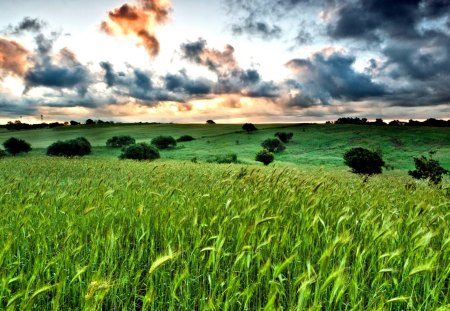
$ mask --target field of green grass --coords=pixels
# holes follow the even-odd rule
[[[353,147],[363,147],[376,150],[381,150],[386,163],[395,169],[405,170],[413,168],[412,156],[427,155],[430,150],[437,151],[435,158],[439,160],[444,167],[450,168],[450,128],[373,126],[343,125],[301,125],[275,124],[257,125],[258,131],[248,134],[241,129],[241,125],[218,124],[214,125],[198,124],[121,124],[116,125],[72,126],[53,129],[46,129],[23,131],[14,131],[0,130],[0,143],[12,136],[24,139],[32,144],[34,155],[44,155],[47,147],[57,140],[64,140],[83,136],[87,138],[94,147],[91,157],[116,157],[120,154],[120,150],[105,147],[105,143],[108,138],[118,135],[129,135],[133,137],[139,142],[149,142],[153,138],[160,135],[170,135],[177,138],[183,135],[190,135],[197,139],[191,142],[179,143],[176,149],[161,152],[162,158],[182,160],[188,160],[195,158],[200,161],[206,161],[216,155],[222,155],[228,153],[236,153],[242,163],[257,164],[254,160],[255,155],[261,148],[260,143],[267,138],[274,138],[274,134],[279,131],[293,132],[294,136],[284,152],[276,155],[276,163],[287,165],[337,167],[344,168],[342,156],[345,151]]]
[[[440,187],[412,179],[405,170],[413,167],[411,157],[437,150],[435,156],[445,168],[450,169],[450,133],[449,129],[427,128],[308,125],[260,125],[257,133],[243,133],[238,125],[116,125],[96,127],[76,127],[14,132],[0,132],[0,142],[12,136],[30,141],[34,148],[31,154],[0,158],[0,310],[440,310],[450,310],[450,178],[446,177]],[[141,143],[159,135],[186,135],[195,136],[196,141],[179,144],[176,149],[161,152],[162,159],[151,162],[116,159],[121,150],[104,147],[105,140],[115,135],[131,135]],[[342,155],[347,149],[358,146],[382,150],[386,162],[395,168],[366,179],[351,173],[342,163]],[[86,136],[95,147],[91,156],[70,159],[44,156],[46,147],[53,141]],[[261,141],[281,130],[295,133],[283,154],[277,154],[275,163],[265,167],[253,159]],[[235,152],[242,164],[223,164],[205,163],[211,156]]]

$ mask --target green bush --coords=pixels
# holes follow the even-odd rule
[[[126,135],[122,136],[114,136],[106,141],[106,145],[109,147],[119,148],[136,143],[135,139],[130,136]]]
[[[0,158],[6,157],[7,155],[6,151],[2,149],[0,149]]]
[[[293,137],[293,133],[291,132],[277,132],[276,134],[275,132],[275,137],[276,137],[281,141],[284,143],[288,143],[292,138]]]
[[[254,124],[250,123],[245,123],[244,125],[243,123],[242,129],[248,132],[249,133],[257,130],[257,129]]]
[[[91,152],[92,147],[90,143],[86,138],[82,137],[77,137],[79,138],[63,141],[58,141],[50,145],[47,149],[47,156],[63,156],[67,157],[82,156],[92,153]]]
[[[189,135],[184,135],[182,136],[175,141],[179,142],[187,142],[195,140],[195,138]]]
[[[261,162],[265,165],[267,165],[274,161],[274,154],[267,150],[268,149],[263,149],[256,154],[255,160]]]
[[[16,155],[20,153],[27,153],[32,150],[31,145],[27,142],[24,140],[11,137],[3,143],[3,145],[8,153],[15,156]]]
[[[271,138],[264,140],[261,144],[262,147],[270,152],[280,152],[284,150],[285,148],[285,147],[282,142],[278,139],[269,139]]]
[[[409,175],[416,179],[429,179],[429,181],[437,185],[441,182],[443,175],[450,174],[450,171],[446,170],[441,166],[439,161],[432,159],[432,154],[430,151],[430,158],[426,158],[424,155],[418,158],[414,157],[415,168],[417,169],[408,171]]]
[[[238,163],[237,154],[233,153],[229,153],[229,154],[215,156],[213,159],[208,160],[208,162],[213,163],[225,164]]]
[[[382,168],[385,164],[380,154],[366,149],[365,148],[357,147],[358,148],[353,148],[346,152],[343,157],[344,159],[344,163],[351,168],[353,173],[370,175],[374,174],[378,174],[382,173]]]
[[[159,136],[157,137],[156,137],[151,140],[151,144],[158,148],[159,149],[166,149],[175,147],[177,143],[175,139],[171,136]]]
[[[160,157],[159,150],[154,147],[146,143],[137,143],[139,144],[135,144],[127,146],[122,149],[122,154],[118,157],[121,159],[145,160],[152,160],[159,159]]]

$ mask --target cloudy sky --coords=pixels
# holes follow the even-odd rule
[[[300,122],[334,120],[343,116],[392,119],[450,118],[450,0],[128,0],[0,0],[0,122],[19,119],[28,122],[52,121],[83,120],[90,118],[115,121],[200,122],[211,119],[221,122]]]

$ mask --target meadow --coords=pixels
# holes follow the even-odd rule
[[[386,163],[395,169],[405,170],[414,168],[412,158],[421,155],[427,155],[430,150],[436,151],[434,157],[440,161],[444,167],[450,168],[450,128],[417,127],[403,126],[396,127],[390,126],[329,125],[281,124],[265,124],[257,125],[259,130],[249,134],[241,129],[242,124],[217,124],[213,125],[199,124],[107,124],[90,126],[70,126],[61,128],[19,131],[0,130],[0,143],[13,136],[31,142],[33,149],[32,155],[44,155],[47,147],[57,140],[72,139],[81,136],[86,137],[94,147],[93,153],[88,157],[117,158],[121,150],[104,147],[108,138],[119,135],[130,135],[138,142],[149,142],[153,138],[160,135],[170,135],[177,138],[183,135],[192,135],[196,140],[191,142],[179,143],[175,149],[162,151],[160,156],[165,159],[188,160],[195,158],[201,162],[205,162],[217,155],[236,153],[239,161],[245,164],[258,164],[254,160],[256,153],[262,149],[261,142],[267,138],[274,138],[274,134],[279,131],[292,132],[294,136],[284,152],[276,154],[275,165],[292,166],[320,166],[345,169],[342,158],[344,152],[353,147],[363,147],[374,150],[380,150]]]
[[[318,125],[289,126],[283,130],[294,132],[294,138],[274,164],[264,167],[253,160],[260,142],[280,129],[281,125],[260,125],[257,133],[243,133],[238,125],[124,125],[104,126],[0,133],[0,141],[13,136],[30,141],[34,149],[31,154],[0,159],[0,309],[5,310],[443,310],[450,310],[450,193],[448,176],[439,187],[412,179],[405,171],[412,166],[411,157],[433,150],[445,168],[449,168],[450,135],[447,129],[425,128],[387,128],[348,126],[337,127]],[[198,139],[161,153],[162,160],[143,162],[117,159],[118,150],[103,147],[107,137],[127,133],[142,142],[161,134],[179,136],[189,134]],[[381,148],[386,161],[395,168],[366,180],[350,172],[342,164],[342,152],[353,146]],[[95,147],[92,155],[83,158],[65,159],[45,156],[45,147],[57,139],[72,138],[85,135]],[[235,151],[242,164],[217,164],[204,162],[212,155]],[[195,156],[199,163],[190,161]]]

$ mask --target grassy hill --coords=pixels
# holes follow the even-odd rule
[[[404,126],[398,127],[376,126],[340,125],[305,125],[271,124],[257,125],[258,131],[248,134],[241,129],[241,125],[225,125],[219,124],[213,125],[199,124],[195,125],[179,124],[107,124],[109,125],[79,126],[74,126],[51,129],[44,129],[24,131],[0,130],[0,142],[12,136],[24,139],[31,143],[34,149],[32,155],[45,155],[45,148],[56,140],[63,140],[83,136],[89,140],[95,148],[91,157],[116,157],[120,154],[120,150],[105,147],[105,141],[109,138],[116,135],[129,135],[133,137],[139,142],[148,142],[154,137],[161,135],[170,135],[176,138],[182,135],[191,135],[197,139],[191,142],[181,143],[175,149],[162,152],[162,157],[168,159],[189,160],[195,158],[199,161],[206,161],[216,155],[222,155],[228,153],[237,153],[239,162],[254,164],[254,157],[257,151],[261,149],[260,144],[265,138],[273,138],[276,131],[286,131],[294,133],[294,138],[287,146],[285,151],[276,155],[276,165],[327,166],[325,167],[343,168],[342,157],[343,153],[352,147],[365,147],[370,149],[381,150],[386,163],[396,169],[404,170],[413,168],[412,157],[424,154],[431,150],[437,151],[435,158],[441,161],[444,167],[450,168],[450,128],[414,127]]]

